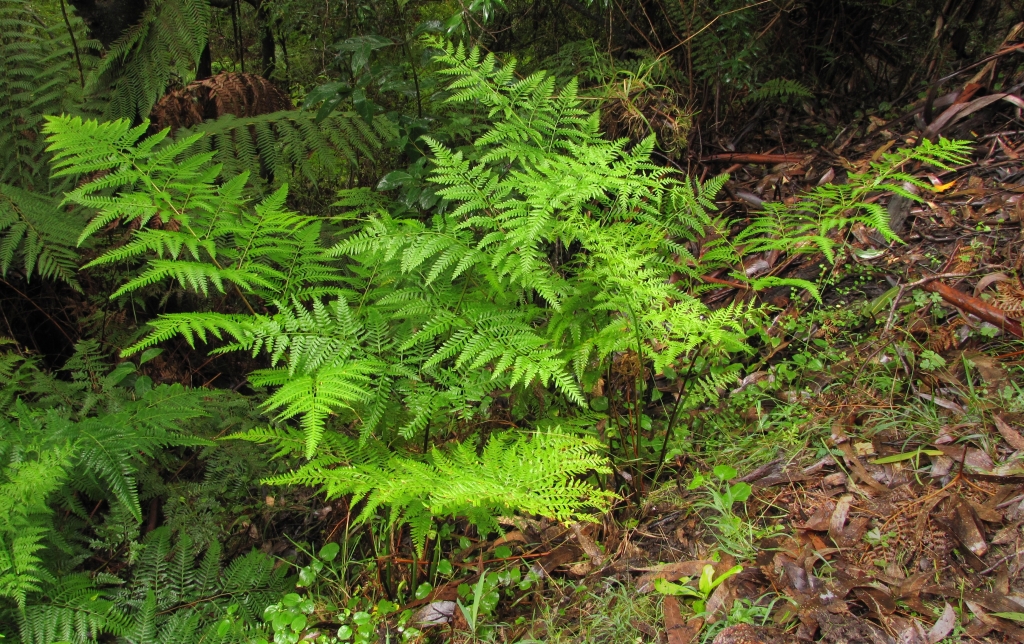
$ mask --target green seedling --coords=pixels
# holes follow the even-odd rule
[[[500,597],[497,588],[499,581],[497,573],[481,574],[476,584],[470,588],[464,584],[459,587],[459,594],[464,596],[469,604],[463,604],[462,598],[455,600],[465,619],[471,636],[476,640],[480,635],[484,634],[483,621],[496,607]],[[468,601],[471,595],[472,601]]]
[[[748,483],[742,482],[731,484],[727,481],[737,476],[736,468],[726,465],[718,465],[713,470],[713,478],[697,474],[688,486],[690,490],[702,489],[707,500],[698,501],[695,505],[700,508],[706,508],[714,511],[713,515],[705,520],[716,531],[720,545],[724,551],[739,558],[747,557],[753,549],[753,543],[758,536],[752,525],[734,512],[734,504],[747,502],[752,492],[752,488]]]
[[[708,564],[703,567],[696,589],[688,585],[690,578],[683,578],[677,583],[661,578],[656,579],[654,583],[654,589],[664,595],[670,595],[695,600],[692,605],[693,611],[699,615],[704,613],[707,601],[713,591],[727,579],[743,570],[743,565],[736,565],[715,578],[714,565]]]

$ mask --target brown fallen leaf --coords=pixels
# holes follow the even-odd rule
[[[990,285],[998,282],[1009,281],[1011,278],[1004,273],[998,272],[989,274],[981,278],[976,285],[974,291],[974,295],[978,296]],[[973,357],[971,362],[974,362]]]
[[[945,605],[943,612],[932,627],[928,632],[927,636],[929,644],[936,644],[947,637],[953,630],[956,624],[956,613],[948,601]]]
[[[549,573],[558,567],[574,561],[582,554],[582,550],[573,544],[563,544],[540,559],[538,563],[542,573]]]
[[[994,463],[990,457],[984,451],[974,448],[968,448],[961,445],[936,445],[936,448],[956,463],[963,463],[968,466],[981,470],[988,471],[994,467]]]
[[[714,590],[707,602],[705,609],[708,623],[712,623],[717,620],[721,614],[727,614],[731,608],[735,598],[734,586],[730,583],[733,577],[729,577]]]
[[[1019,522],[1002,528],[993,535],[991,542],[994,545],[1006,545],[1012,543],[1016,540],[1017,534],[1020,527]]]
[[[988,545],[985,539],[984,533],[977,516],[970,504],[960,499],[953,511],[950,523],[958,540],[972,552],[980,557],[985,555],[988,551]]]
[[[690,644],[698,635],[703,625],[703,619],[694,618],[684,622],[677,597],[666,595],[663,604],[664,621],[668,644]]]
[[[435,601],[428,604],[415,613],[411,622],[421,628],[433,625],[444,624],[450,623],[454,620],[457,606],[456,601]]]
[[[953,467],[954,463],[952,459],[944,455],[940,456],[931,456],[932,464],[929,475],[933,478],[940,478],[949,474]]]
[[[873,478],[857,457],[852,447],[848,441],[840,443],[836,441],[844,455],[844,460],[848,466],[856,475],[858,479],[879,493],[888,494],[890,491],[885,485]]]
[[[660,634],[658,630],[652,625],[638,619],[633,618],[630,619],[630,623],[633,627],[651,638],[657,640]]]
[[[920,589],[923,593],[956,600],[969,600],[989,611],[996,612],[1020,612],[1021,605],[1003,595],[986,591],[976,590],[967,590],[953,586],[927,585]]]
[[[583,526],[579,523],[574,523],[571,528],[580,546],[592,561],[595,567],[600,567],[604,559],[604,555],[593,539],[583,530]]]
[[[940,407],[944,408],[959,414],[963,414],[964,410],[962,406],[954,402],[944,398],[920,392],[917,395],[921,398],[929,401]]]
[[[997,358],[983,354],[979,352],[966,352],[962,355],[972,363],[979,373],[984,381],[990,386],[990,390],[1001,391],[1004,387],[1008,385],[1011,379],[1009,374],[1002,366]]]
[[[987,614],[979,603],[965,598],[965,602],[972,612],[984,625],[1001,632],[1009,636],[1019,642],[1024,642],[1024,629],[1017,626],[1012,622],[1008,620],[998,618],[992,615]]]
[[[887,617],[884,621],[888,629],[896,635],[896,640],[901,644],[930,644],[926,633],[920,623],[915,619],[909,619],[896,616]]]
[[[1003,521],[1003,517],[1002,513],[995,509],[978,503],[969,499],[968,501],[977,518],[989,523],[1000,523]]]
[[[829,535],[838,545],[843,545],[838,542],[840,542],[843,530],[847,520],[850,508],[854,498],[852,494],[846,494],[841,497],[837,503],[830,520],[828,529]]]
[[[885,589],[878,587],[859,587],[854,589],[854,593],[859,600],[866,606],[870,614],[879,619],[892,614],[896,611],[896,604],[891,594]]]
[[[893,640],[878,626],[867,620],[851,614],[833,613],[823,609],[819,608],[802,615],[800,620],[805,623],[811,619],[815,621],[821,634],[820,641],[829,644],[851,644],[855,643],[882,644],[892,644]]]
[[[513,530],[494,540],[492,546],[496,547],[508,543],[517,542],[528,543],[528,540],[522,532],[518,530]]]
[[[1015,450],[1024,450],[1024,437],[1017,430],[1012,427],[1002,418],[998,415],[994,415],[993,419],[997,429],[1008,445]]]
[[[795,523],[794,527],[803,530],[808,530],[820,532],[829,531],[830,519],[835,509],[835,504],[829,501],[817,509],[805,523]]]

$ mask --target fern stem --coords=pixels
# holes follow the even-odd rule
[[[84,77],[84,72],[77,43],[66,9],[65,0],[60,0],[60,6],[62,14],[73,48],[75,58],[79,74],[81,87],[85,88]]]
[[[417,117],[422,119],[422,108],[421,95],[417,69],[410,50],[408,46],[408,38],[402,41],[402,47],[409,62],[413,77],[416,95],[417,107]],[[404,8],[397,0],[395,0],[396,9],[398,9],[404,23],[406,18]]]
[[[686,394],[677,402],[669,421],[658,461],[658,465],[655,472],[654,480],[656,481],[659,475],[665,460],[667,452],[667,445],[672,435],[681,410],[690,397],[691,391],[688,384],[696,363],[696,359],[691,361],[683,380],[683,384],[686,389]]]
[[[30,297],[12,285],[4,279],[0,278],[0,281],[6,286],[10,288],[16,293],[22,297],[43,314],[46,318],[50,320],[58,330],[68,341],[71,345],[75,345],[75,341],[71,339],[69,335],[64,331],[63,327]]]

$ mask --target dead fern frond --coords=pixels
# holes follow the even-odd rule
[[[241,73],[221,73],[206,79],[193,82],[184,87],[167,93],[155,104],[151,113],[152,130],[158,131],[168,127],[173,131],[183,127],[191,127],[227,114],[243,117],[248,117],[294,109],[287,95],[266,79],[253,74]]]

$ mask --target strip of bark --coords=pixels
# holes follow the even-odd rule
[[[1008,317],[1005,312],[994,307],[981,299],[957,290],[937,280],[920,285],[926,291],[937,293],[947,302],[1019,338],[1024,338],[1024,332],[1020,322]]]
[[[702,162],[730,162],[764,164],[793,163],[798,163],[804,160],[808,156],[805,154],[756,154],[734,153],[726,153],[707,156],[701,159]]]

